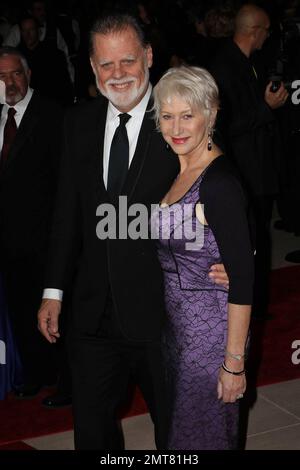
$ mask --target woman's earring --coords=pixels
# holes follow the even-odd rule
[[[212,149],[212,139],[213,131],[211,127],[209,127],[208,136],[208,142],[207,147],[208,151],[211,151]]]

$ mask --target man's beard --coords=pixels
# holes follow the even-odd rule
[[[13,106],[17,103],[23,99],[22,95],[16,87],[12,86],[8,87],[6,87],[6,103],[10,105],[11,106]],[[12,91],[14,92],[14,95],[8,95],[8,91],[9,92]]]
[[[119,80],[113,79],[108,80],[105,84],[106,88],[101,87],[96,76],[96,80],[97,86],[102,95],[106,97],[116,108],[128,108],[130,109],[132,105],[136,103],[143,94],[148,84],[149,80],[149,70],[147,66],[145,66],[144,73],[144,78],[142,82],[138,88],[136,84],[137,80],[136,77],[128,76],[125,78]],[[133,82],[133,84],[128,91],[124,92],[120,91],[120,92],[112,90],[109,84],[123,84],[129,82]]]

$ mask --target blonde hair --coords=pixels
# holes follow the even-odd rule
[[[154,102],[153,109],[157,127],[159,127],[159,117],[162,103],[168,101],[171,97],[175,95],[186,101],[191,108],[201,112],[208,120],[211,114],[219,108],[219,94],[217,85],[211,74],[205,69],[199,67],[185,66],[170,68],[162,77],[154,88]]]

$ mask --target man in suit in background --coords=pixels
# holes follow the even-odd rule
[[[99,19],[91,30],[91,64],[102,96],[73,110],[65,121],[65,146],[50,246],[49,260],[45,282],[47,288],[39,314],[39,328],[49,342],[55,342],[59,335],[58,320],[64,287],[73,279],[73,295],[72,314],[68,340],[73,382],[73,403],[76,449],[122,449],[115,413],[117,407],[126,391],[130,374],[137,376],[154,421],[157,447],[163,449],[166,444],[168,404],[166,400],[160,343],[164,316],[163,279],[153,239],[97,239],[96,228],[99,219],[95,213],[101,204],[111,203],[118,209],[118,195],[127,196],[128,207],[138,202],[150,209],[151,204],[158,203],[170,186],[179,169],[178,160],[167,148],[156,128],[151,111],[151,86],[149,82],[149,68],[152,64],[152,51],[135,19],[127,15],[117,15]],[[127,228],[132,219],[128,217]]]
[[[56,381],[56,369],[53,365],[53,352],[39,334],[36,327],[36,310],[39,304],[42,291],[46,249],[57,178],[57,170],[60,151],[60,143],[62,112],[59,106],[41,97],[29,87],[30,73],[27,62],[20,52],[8,46],[0,49],[0,79],[4,82],[6,91],[5,102],[1,108],[0,137],[0,269],[4,275],[9,311],[24,370],[24,384],[16,392],[18,397],[27,397],[35,395],[43,385]]]
[[[63,105],[71,105],[74,101],[72,85],[68,72],[66,59],[64,53],[51,43],[39,40],[39,31],[38,24],[35,18],[28,15],[21,18],[19,22],[21,35],[21,41],[17,47],[25,57],[30,68],[31,72],[31,87],[47,98],[57,101]],[[53,73],[53,66],[55,63],[55,73]]]
[[[250,199],[253,205],[256,228],[255,286],[254,291],[253,314],[259,318],[266,318],[268,302],[269,282],[269,276],[271,265],[270,225],[274,197],[278,190],[278,171],[279,155],[278,132],[274,115],[272,111],[285,103],[288,94],[282,83],[276,92],[272,92],[270,83],[264,89],[264,82],[252,60],[253,53],[262,47],[269,34],[270,22],[268,15],[264,10],[254,5],[246,4],[239,11],[236,17],[234,37],[221,48],[209,67],[210,71],[216,80],[220,90],[221,108],[217,122],[225,138],[228,155],[233,159],[249,192]]]

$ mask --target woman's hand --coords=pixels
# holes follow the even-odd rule
[[[233,403],[240,398],[242,398],[242,396],[245,392],[246,388],[246,379],[245,374],[240,375],[236,375],[226,372],[222,367],[220,370],[217,389],[218,395],[218,399],[222,399],[226,403]],[[226,366],[229,370],[233,370],[227,364],[226,362]],[[240,369],[235,371],[242,370],[244,366],[242,365]]]

